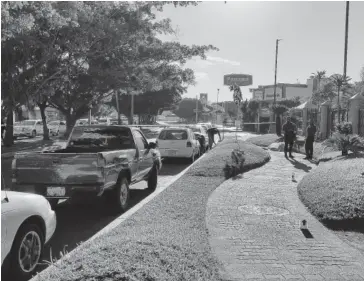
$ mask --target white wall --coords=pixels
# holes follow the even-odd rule
[[[286,86],[286,98],[288,99],[296,97],[304,98],[302,99],[308,98],[312,96],[312,89],[311,92],[309,88],[303,88]]]

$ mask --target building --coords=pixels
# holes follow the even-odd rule
[[[308,78],[306,84],[297,84],[281,83],[277,83],[276,88],[276,100],[278,101],[284,99],[290,99],[298,96],[302,100],[307,100],[311,98],[313,93],[317,87],[317,80],[313,78]],[[259,100],[272,101],[274,100],[274,85],[267,85],[261,86],[255,89],[250,89],[253,95],[253,99]]]

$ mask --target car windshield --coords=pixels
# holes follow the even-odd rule
[[[27,126],[31,126],[35,125],[36,121],[30,120],[24,120],[26,121],[21,121],[19,125]]]
[[[49,125],[58,125],[59,123],[59,121],[52,121],[47,124]]]
[[[134,142],[129,128],[114,128],[92,127],[75,127],[69,143],[69,147],[81,147],[85,148],[96,147],[102,148],[102,150],[109,150],[130,149],[134,148]]]
[[[188,135],[186,130],[181,130],[175,129],[177,130],[163,130],[160,134],[158,138],[158,139],[163,140],[187,140],[188,136]]]
[[[98,123],[107,123],[107,119],[100,119],[99,118]]]

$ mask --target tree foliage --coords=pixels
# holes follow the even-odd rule
[[[203,107],[200,101],[196,99],[189,98],[185,98],[181,100],[181,101],[178,105],[177,109],[173,111],[178,117],[185,119],[189,121],[193,121],[195,118],[196,114],[194,111],[197,106],[198,114],[198,118],[200,118],[202,109]]]
[[[155,11],[162,11],[164,6],[172,3],[176,6],[196,5],[196,2],[147,2],[139,1],[135,3],[127,2],[78,2],[7,2],[2,5],[2,30],[5,35],[2,39],[2,57],[8,59],[2,67],[2,74],[5,83],[2,88],[6,90],[10,112],[18,104],[24,104],[31,96],[61,111],[67,119],[67,133],[71,129],[75,122],[91,108],[96,106],[104,99],[121,89],[127,92],[151,93],[178,87],[185,87],[194,83],[195,78],[192,70],[182,68],[189,59],[197,56],[205,60],[207,51],[218,49],[211,45],[203,46],[189,46],[176,42],[164,42],[157,38],[159,34],[172,34],[174,30],[169,19],[156,20]]]

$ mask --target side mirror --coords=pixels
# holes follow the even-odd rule
[[[155,149],[157,146],[155,142],[150,142],[148,145],[148,149]]]

